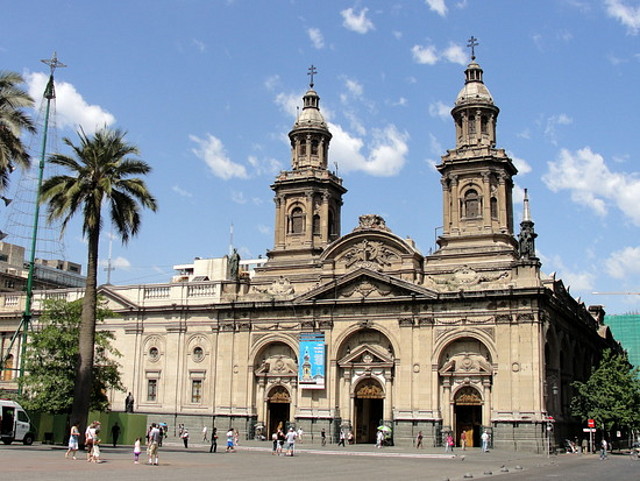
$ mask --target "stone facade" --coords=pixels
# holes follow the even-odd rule
[[[437,167],[442,176],[444,229],[436,252],[424,257],[410,240],[394,235],[379,215],[364,214],[353,231],[341,237],[342,180],[327,169],[331,135],[320,112],[319,97],[311,85],[303,100],[305,105],[291,132],[291,170],[280,173],[271,187],[275,193],[275,241],[266,263],[255,269],[255,275],[222,275],[216,280],[137,286],[103,286],[100,293],[120,316],[100,327],[115,332],[117,348],[123,353],[123,382],[135,399],[135,410],[172,425],[184,424],[195,434],[205,425],[224,431],[231,425],[250,438],[260,433],[268,437],[281,423],[302,427],[306,439],[318,443],[322,428],[335,441],[341,430],[352,430],[356,442],[372,442],[381,422],[392,428],[394,443],[409,444],[421,430],[427,444],[439,444],[444,433],[452,431],[458,441],[465,430],[471,446],[478,446],[481,431],[488,430],[496,447],[540,452],[544,447],[548,415],[556,418],[558,440],[576,427],[569,415],[570,381],[586,378],[603,348],[616,345],[602,324],[602,308],[589,308],[569,295],[561,281],[541,273],[533,242],[535,235],[527,200],[518,238],[513,230],[512,177],[518,172],[504,150],[496,148],[496,124],[499,111],[483,81],[483,71],[473,58],[452,112],[456,131],[456,147],[446,153]],[[323,389],[308,389],[300,382],[300,334],[323,334],[325,349]],[[113,409],[124,409],[125,393],[112,393]],[[83,293],[65,290],[68,300]],[[6,320],[16,307],[4,307]]]

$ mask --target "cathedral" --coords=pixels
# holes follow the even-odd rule
[[[115,333],[117,349],[123,353],[123,383],[135,398],[135,412],[148,414],[151,421],[185,424],[192,429],[236,427],[245,438],[268,437],[280,426],[303,428],[306,442],[319,442],[321,430],[334,442],[342,432],[352,432],[355,443],[373,443],[378,429],[385,425],[394,443],[409,445],[421,430],[427,445],[439,445],[449,432],[459,441],[464,431],[468,446],[479,446],[481,433],[488,431],[493,447],[541,452],[546,446],[547,429],[553,419],[557,439],[582,432],[569,412],[573,380],[585,380],[604,349],[616,345],[604,324],[602,306],[587,306],[570,296],[560,279],[543,274],[535,248],[535,230],[526,193],[521,223],[514,224],[512,190],[517,170],[505,150],[497,147],[496,129],[499,111],[483,79],[483,71],[473,55],[451,113],[456,142],[436,167],[441,176],[443,229],[435,252],[424,256],[411,241],[393,233],[380,215],[366,213],[351,232],[342,234],[341,209],[346,188],[341,178],[328,169],[332,135],[323,116],[313,79],[303,97],[303,106],[289,134],[291,145],[290,169],[280,172],[271,186],[275,203],[274,246],[251,276],[240,268],[237,256],[223,257],[222,275],[144,286],[103,286],[100,293],[119,316],[101,326]],[[113,410],[123,405],[126,393],[112,393]],[[70,300],[73,291],[56,291]]]

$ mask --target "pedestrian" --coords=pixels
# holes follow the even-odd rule
[[[274,455],[278,454],[277,452],[278,438],[278,434],[277,432],[273,432],[272,435],[272,455]]]
[[[453,453],[454,441],[453,437],[451,433],[450,433],[446,436],[445,443],[445,452],[449,452]]]
[[[96,430],[100,423],[97,420],[88,425],[85,434],[85,448],[87,452],[87,462],[92,462],[92,455],[94,440],[96,437]]]
[[[304,432],[302,428],[300,426],[297,431],[297,441],[302,444],[303,442],[303,436]]]
[[[121,430],[121,429],[117,422],[115,422],[111,429],[113,447],[117,447],[117,443]]]
[[[604,460],[608,459],[607,453],[607,449],[608,447],[606,439],[605,440],[604,436],[601,442],[600,459],[600,460]]]
[[[298,436],[296,431],[291,427],[285,437],[286,438],[287,446],[287,451],[286,455],[290,456],[294,456],[294,451],[295,443],[297,436]]]
[[[211,435],[211,444],[210,448],[209,453],[216,453],[217,451],[217,438],[218,440],[217,432],[217,428],[213,427]]]
[[[465,430],[463,430],[460,437],[460,444],[463,451],[467,450],[466,449],[467,441],[467,435]]]
[[[156,423],[152,423],[152,428],[149,433],[149,439],[148,454],[149,458],[148,463],[150,465],[158,465],[158,448],[161,434],[158,426]]]
[[[416,437],[415,445],[417,450],[418,449],[423,448],[423,435],[422,431],[419,431]]]
[[[321,446],[326,446],[327,439],[326,438],[326,432],[325,428],[322,428],[321,433]]]
[[[240,445],[239,444],[239,433],[237,429],[234,429],[234,437],[233,435],[234,446]]]
[[[227,439],[227,443],[226,452],[228,453],[232,452],[231,453],[235,452],[235,450],[234,437],[235,433],[233,428],[229,428],[226,435]]]
[[[583,454],[587,454],[588,450],[588,442],[586,438],[583,438],[581,443],[582,453]]]
[[[99,437],[100,429],[98,426],[95,430],[95,434],[93,440],[93,446],[90,457],[91,461],[98,464],[102,462],[100,458],[101,455],[100,444],[101,441]]]
[[[141,438],[139,437],[135,440],[133,453],[134,455],[134,464],[139,464],[139,457],[141,453]]]
[[[381,449],[383,444],[384,439],[384,435],[382,431],[383,430],[378,430],[376,436],[376,447],[379,449]]]
[[[203,435],[203,442],[208,442],[207,430],[207,426],[204,426],[202,431]]]
[[[68,449],[65,454],[65,458],[68,458],[70,454],[73,460],[76,460],[76,454],[78,450],[79,438],[80,433],[78,428],[77,423],[72,426],[70,430],[70,434],[68,444]]]
[[[488,452],[489,441],[489,437],[490,437],[487,431],[485,430],[484,430],[482,435],[481,436],[482,448],[482,452],[484,453]]]
[[[355,442],[355,440],[353,432],[350,429],[347,435],[347,441],[349,445],[354,444]]]
[[[277,454],[278,456],[282,454],[283,453],[284,443],[286,438],[283,430],[278,430],[277,435]]]
[[[338,446],[342,446],[345,447],[345,440],[346,438],[344,430],[341,430],[340,433]]]
[[[186,448],[188,448],[189,434],[188,430],[186,429],[184,429],[182,434],[181,437],[183,441],[185,449]]]

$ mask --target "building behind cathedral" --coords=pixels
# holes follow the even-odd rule
[[[312,83],[303,98],[303,107],[290,132],[291,164],[271,185],[275,198],[275,240],[266,257],[251,263],[251,274],[236,254],[180,266],[172,283],[135,286],[103,286],[100,293],[120,316],[100,327],[115,332],[117,349],[123,353],[123,382],[136,400],[135,410],[155,420],[199,428],[233,426],[249,438],[259,433],[268,437],[279,425],[293,424],[318,441],[322,428],[334,440],[342,429],[352,431],[358,444],[374,442],[378,425],[390,426],[395,444],[410,444],[420,430],[427,444],[437,444],[450,431],[458,441],[464,430],[469,445],[479,446],[481,432],[489,431],[494,447],[532,451],[543,450],[549,417],[555,418],[557,438],[582,431],[569,414],[572,380],[585,380],[605,347],[617,347],[603,322],[604,312],[600,306],[588,307],[571,297],[560,280],[543,274],[536,254],[534,226],[526,194],[523,218],[517,227],[513,217],[513,178],[518,172],[505,150],[497,147],[496,128],[499,110],[483,80],[483,71],[473,56],[452,110],[456,142],[436,166],[441,176],[443,222],[436,252],[424,256],[412,241],[395,235],[378,214],[365,213],[352,231],[342,235],[343,180],[328,168],[332,136],[320,110],[320,98]],[[17,310],[4,298],[2,323],[7,326]],[[111,393],[115,410],[123,406],[126,393]],[[82,293],[61,290],[70,301]],[[38,292],[36,299],[47,298],[48,292]]]

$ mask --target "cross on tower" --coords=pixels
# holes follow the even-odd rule
[[[317,71],[316,67],[312,64],[309,68],[308,70],[308,74],[306,74],[310,76],[310,87],[313,88],[314,84],[313,78]]]
[[[52,55],[51,59],[42,59],[41,61],[49,66],[51,71],[51,75],[53,75],[55,71],[56,68],[63,68],[68,66],[64,64],[59,61],[57,57],[57,53],[54,51]]]
[[[479,45],[476,38],[472,35],[468,41],[468,42],[467,46],[471,48],[471,61],[475,60],[475,47]]]

